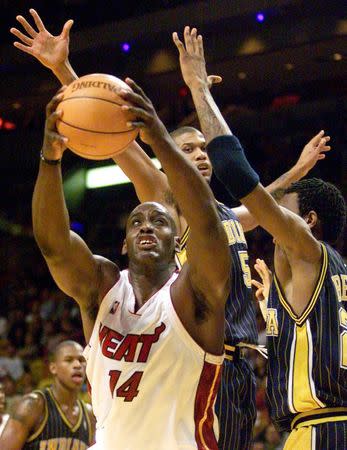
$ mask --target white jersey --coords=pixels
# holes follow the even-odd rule
[[[101,303],[90,341],[85,350],[85,356],[87,360],[87,375],[91,388],[93,410],[97,420],[96,448],[104,450],[144,450],[217,449],[218,423],[214,411],[214,402],[219,385],[223,356],[207,354],[191,337],[185,329],[176,313],[171,300],[170,287],[177,277],[176,272],[158,292],[151,297],[139,310],[135,312],[135,298],[128,271],[121,272],[119,281],[112,287]]]

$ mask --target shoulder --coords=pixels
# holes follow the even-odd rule
[[[98,269],[99,273],[99,285],[98,294],[99,302],[104,298],[107,293],[118,281],[120,277],[120,270],[118,266],[113,262],[106,258],[99,255],[94,255],[94,258],[97,264]]]
[[[31,393],[24,395],[16,404],[11,415],[11,419],[26,423],[32,423],[42,416],[45,410],[46,405],[45,400],[44,393],[40,391],[35,391]]]

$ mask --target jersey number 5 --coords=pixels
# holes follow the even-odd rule
[[[134,372],[122,385],[117,388],[116,387],[122,371],[114,370],[109,370],[110,384],[110,388],[112,397],[114,397],[114,391],[116,391],[116,397],[123,397],[125,402],[130,402],[137,396],[139,392],[138,387],[142,377],[143,372],[139,371]]]
[[[245,283],[246,287],[251,288],[251,273],[250,268],[248,264],[248,261],[249,257],[247,251],[240,251],[238,252],[243,274],[244,285]]]

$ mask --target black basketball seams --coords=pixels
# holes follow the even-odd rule
[[[74,125],[68,122],[61,120],[58,121],[62,123],[64,123],[63,124],[75,129],[92,133],[99,134],[105,134],[109,135],[120,134],[125,134],[135,130],[135,128],[130,128],[126,130],[109,132],[107,131],[99,131],[87,129],[80,127]]]
[[[102,98],[91,96],[77,96],[73,97],[69,97],[64,99],[60,102],[60,104],[67,101],[71,100],[82,99],[92,99],[104,101],[109,103],[114,104],[118,106],[124,106],[122,105],[126,103],[118,103],[114,101]]]

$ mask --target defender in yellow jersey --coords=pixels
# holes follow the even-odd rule
[[[86,360],[83,355],[83,348],[76,342],[67,340],[59,343],[52,355],[49,368],[53,378],[52,386],[43,390],[37,390],[25,396],[17,404],[0,437],[0,448],[11,450],[56,450],[60,449],[71,450],[76,449],[85,450],[94,442],[95,424],[95,419],[90,405],[78,400],[78,394],[85,377]]]
[[[264,228],[273,235],[275,243],[275,272],[268,302],[267,324],[268,358],[268,394],[272,418],[280,430],[292,431],[284,449],[336,450],[347,449],[347,309],[345,298],[347,271],[341,256],[322,240],[334,244],[342,233],[346,219],[346,206],[342,195],[336,187],[319,179],[308,179],[294,183],[282,193],[281,207],[266,192],[259,182],[249,195],[239,197]],[[237,196],[238,190],[235,180],[245,179],[256,180],[256,176],[245,157],[240,143],[233,135],[216,138],[210,145],[210,155],[216,174],[225,184],[233,195]],[[236,170],[231,178],[225,168],[230,172],[231,164]]]

